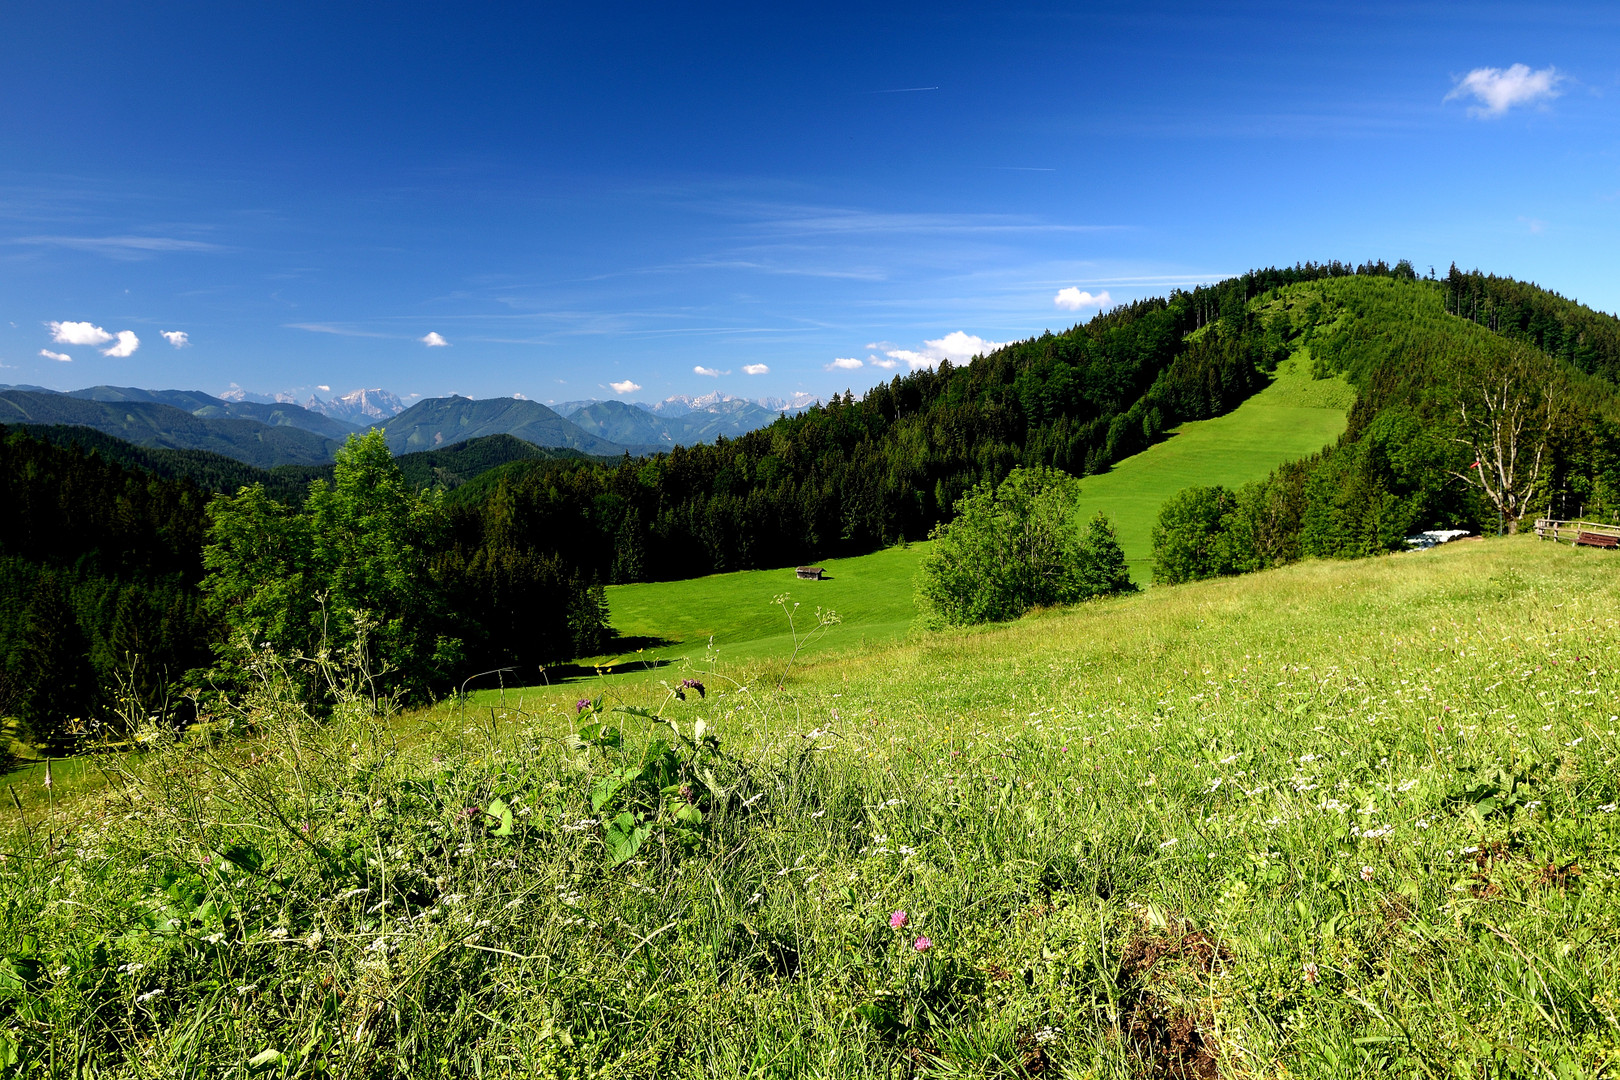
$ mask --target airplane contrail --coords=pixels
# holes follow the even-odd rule
[[[905,93],[938,90],[940,86],[925,86],[919,87],[874,90],[869,92],[875,94]]]

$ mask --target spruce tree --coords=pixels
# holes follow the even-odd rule
[[[22,737],[43,753],[58,753],[71,746],[76,725],[89,719],[95,711],[97,686],[88,655],[89,643],[55,572],[42,573],[29,604],[26,622],[27,630],[18,663],[20,687],[18,706]]]

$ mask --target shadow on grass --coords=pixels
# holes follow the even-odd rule
[[[560,685],[594,679],[601,675],[613,675],[656,670],[683,661],[684,657],[654,657],[646,658],[632,657],[612,663],[588,664],[575,663],[552,665],[542,669],[541,683],[551,685]]]

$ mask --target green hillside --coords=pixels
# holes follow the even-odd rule
[[[1271,384],[1222,417],[1185,423],[1169,433],[1171,437],[1113,466],[1109,471],[1083,479],[1081,508],[1086,518],[1100,509],[1114,521],[1135,581],[1151,581],[1151,531],[1163,501],[1188,486],[1238,485],[1266,478],[1278,465],[1313,454],[1342,435],[1355,392],[1342,377],[1312,379],[1308,346],[1281,363]]]
[[[785,661],[795,646],[784,609],[773,602],[779,594],[791,596],[788,606],[799,604],[794,623],[801,636],[816,625],[815,609],[834,610],[843,621],[818,634],[801,656],[855,648],[867,643],[895,641],[907,635],[914,618],[913,579],[927,543],[920,543],[851,558],[824,560],[825,581],[798,580],[794,568],[736,572],[680,581],[611,586],[607,591],[611,625],[624,643],[643,650],[600,658],[601,662],[632,671],[645,661],[687,658],[698,662],[706,655],[711,640],[718,654],[727,661],[752,660]]]
[[[142,1075],[307,1074],[440,1075],[471,1047],[514,1075],[680,1076],[683,1062],[784,1076],[1611,1076],[1620,1056],[1613,1016],[1620,971],[1612,961],[1620,845],[1614,708],[1620,659],[1615,556],[1518,537],[1354,562],[1315,561],[1238,578],[1192,584],[810,663],[777,695],[744,665],[669,671],[706,680],[707,695],[675,702],[652,679],[606,687],[602,715],[577,714],[578,687],[450,705],[384,722],[346,711],[315,725],[267,709],[245,743],[163,745],[116,763],[117,787],[47,800],[39,769],[12,777],[32,830],[12,826],[0,926],[9,978],[0,1051],[66,1074]]]

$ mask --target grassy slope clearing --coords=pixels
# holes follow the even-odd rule
[[[597,658],[622,670],[626,661],[701,659],[711,637],[726,660],[786,658],[794,649],[783,612],[770,601],[785,592],[800,604],[799,626],[808,625],[817,606],[837,611],[844,621],[811,646],[811,654],[904,638],[914,620],[913,580],[926,543],[823,563],[830,581],[798,582],[791,568],[712,575],[698,579],[609,587],[611,624],[623,638],[665,641],[634,654]],[[1226,416],[1182,425],[1171,438],[1082,483],[1082,513],[1087,517],[1099,508],[1115,520],[1135,579],[1150,581],[1151,530],[1164,499],[1193,484],[1240,484],[1265,477],[1278,464],[1314,453],[1342,433],[1354,392],[1341,378],[1312,380],[1308,348],[1284,361],[1271,384]]]
[[[661,710],[688,734],[700,718],[734,759],[682,749],[674,759],[704,816],[699,829],[674,825],[662,775],[630,780],[669,730],[618,712],[626,745],[573,749],[558,738],[578,723],[565,688],[521,714],[445,707],[383,727],[356,714],[317,726],[266,700],[251,741],[131,758],[117,790],[76,799],[9,837],[0,914],[0,1036],[66,1075],[93,1059],[103,1075],[239,1074],[252,1057],[286,1075],[341,1075],[864,1076],[1040,1073],[1081,1076],[1194,1075],[1615,1076],[1620,1062],[1620,828],[1615,698],[1620,694],[1620,580],[1613,555],[1514,537],[1353,563],[1318,563],[1169,589],[811,663],[781,695],[737,689],[747,669],[704,671],[710,694],[675,703],[650,684],[612,686],[608,702]],[[618,868],[608,867],[611,819],[648,813],[646,841]]]
[[[1271,384],[1226,415],[1173,428],[1172,437],[1114,465],[1110,471],[1083,479],[1081,505],[1085,518],[1100,510],[1114,520],[1133,578],[1141,584],[1151,580],[1151,532],[1163,501],[1187,486],[1240,485],[1265,478],[1280,464],[1314,454],[1345,431],[1347,412],[1356,395],[1341,376],[1322,380],[1311,379],[1309,347],[1297,351],[1280,365]]]
[[[609,587],[610,623],[622,637],[659,639],[669,644],[650,646],[629,661],[684,657],[698,662],[705,656],[711,636],[720,656],[728,661],[788,657],[794,648],[784,611],[772,599],[786,593],[800,606],[794,620],[801,633],[815,625],[815,608],[835,610],[843,621],[817,637],[807,653],[856,648],[865,643],[897,640],[907,634],[914,620],[913,580],[928,543],[922,542],[857,557],[822,561],[827,581],[798,581],[793,568],[712,575],[697,579]],[[628,657],[622,655],[601,659],[622,664]]]

